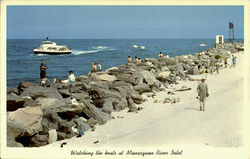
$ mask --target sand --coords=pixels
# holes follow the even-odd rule
[[[115,118],[104,125],[98,126],[95,131],[87,131],[84,136],[78,138],[74,137],[66,140],[56,142],[45,146],[45,148],[54,147],[60,147],[62,142],[67,142],[66,148],[77,147],[129,147],[134,146],[138,147],[169,146],[181,145],[190,146],[219,147],[240,147],[244,144],[243,140],[244,130],[243,124],[244,116],[244,73],[243,65],[244,54],[242,52],[237,54],[237,63],[236,68],[228,68],[221,70],[219,74],[214,73],[213,75],[208,74],[206,82],[208,86],[210,96],[206,100],[205,112],[199,110],[199,102],[197,98],[196,88],[200,81],[180,81],[178,85],[173,85],[177,90],[184,85],[189,87],[193,90],[177,92],[173,95],[166,94],[171,89],[161,92],[157,92],[155,98],[143,96],[149,100],[140,105],[143,109],[137,113],[128,113],[128,108],[119,112],[113,112],[112,114]],[[181,102],[172,104],[169,103],[163,104],[163,100],[167,97],[170,98],[175,97],[179,97]],[[205,75],[197,75],[192,78],[201,79]],[[156,98],[159,103],[153,103]],[[93,143],[97,141],[99,143]]]

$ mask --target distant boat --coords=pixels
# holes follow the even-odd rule
[[[103,46],[99,46],[96,48],[101,49],[103,48]]]
[[[144,50],[145,48],[145,46],[140,46],[140,48]]]
[[[134,48],[138,48],[138,46],[136,45],[131,46]]]
[[[200,46],[206,46],[206,44],[202,43],[201,42]]]
[[[42,45],[41,45],[37,48],[36,48],[33,50],[35,54],[45,54],[56,55],[67,54],[71,54],[72,52],[73,51],[66,46],[64,45],[58,45],[54,42],[53,41],[49,41],[47,37],[46,41],[44,41],[43,40]]]

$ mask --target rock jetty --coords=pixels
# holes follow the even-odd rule
[[[135,64],[133,63],[127,63],[118,67],[114,67],[102,72],[92,73],[87,76],[79,76],[74,83],[53,83],[48,87],[42,87],[29,82],[21,82],[17,88],[7,88],[7,147],[34,147],[43,146],[53,142],[71,138],[77,135],[78,130],[86,131],[90,130],[94,131],[96,126],[104,124],[110,120],[114,119],[111,112],[119,111],[128,108],[128,112],[137,112],[143,108],[137,106],[145,101],[142,96],[143,93],[153,93],[166,89],[170,85],[177,84],[179,80],[192,80],[191,76],[202,73],[197,67],[202,64],[207,72],[212,64],[214,67],[216,63],[223,64],[225,58],[231,58],[233,54],[245,49],[242,43],[225,43],[195,54],[196,55],[185,55],[173,57],[153,58],[145,58],[142,63]],[[165,103],[177,102],[181,99],[165,99]],[[189,88],[184,88],[178,91],[187,90]]]

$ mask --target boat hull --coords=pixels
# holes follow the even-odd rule
[[[41,54],[54,55],[58,55],[67,54],[71,54],[72,52],[73,51],[68,52],[70,51],[63,52],[63,51],[58,52],[54,51],[56,52],[50,52],[38,51],[34,51],[34,54]]]

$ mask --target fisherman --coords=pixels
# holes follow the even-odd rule
[[[47,66],[45,63],[45,60],[43,59],[41,60],[40,71],[40,79],[43,80],[41,79],[46,78],[46,71],[48,67]]]
[[[97,69],[95,64],[93,63],[91,63],[92,67],[91,74],[93,72],[97,72]]]
[[[132,59],[129,55],[128,58],[128,63],[132,63]]]
[[[100,63],[97,63],[98,68],[99,70],[97,71],[102,71],[102,67]]]
[[[71,83],[75,82],[75,77],[72,70],[69,71],[68,82]]]
[[[202,79],[200,84],[199,84],[197,88],[197,92],[199,97],[200,103],[200,111],[205,111],[205,104],[206,96],[207,98],[209,94],[208,93],[208,87],[206,83],[205,85],[205,79]]]

